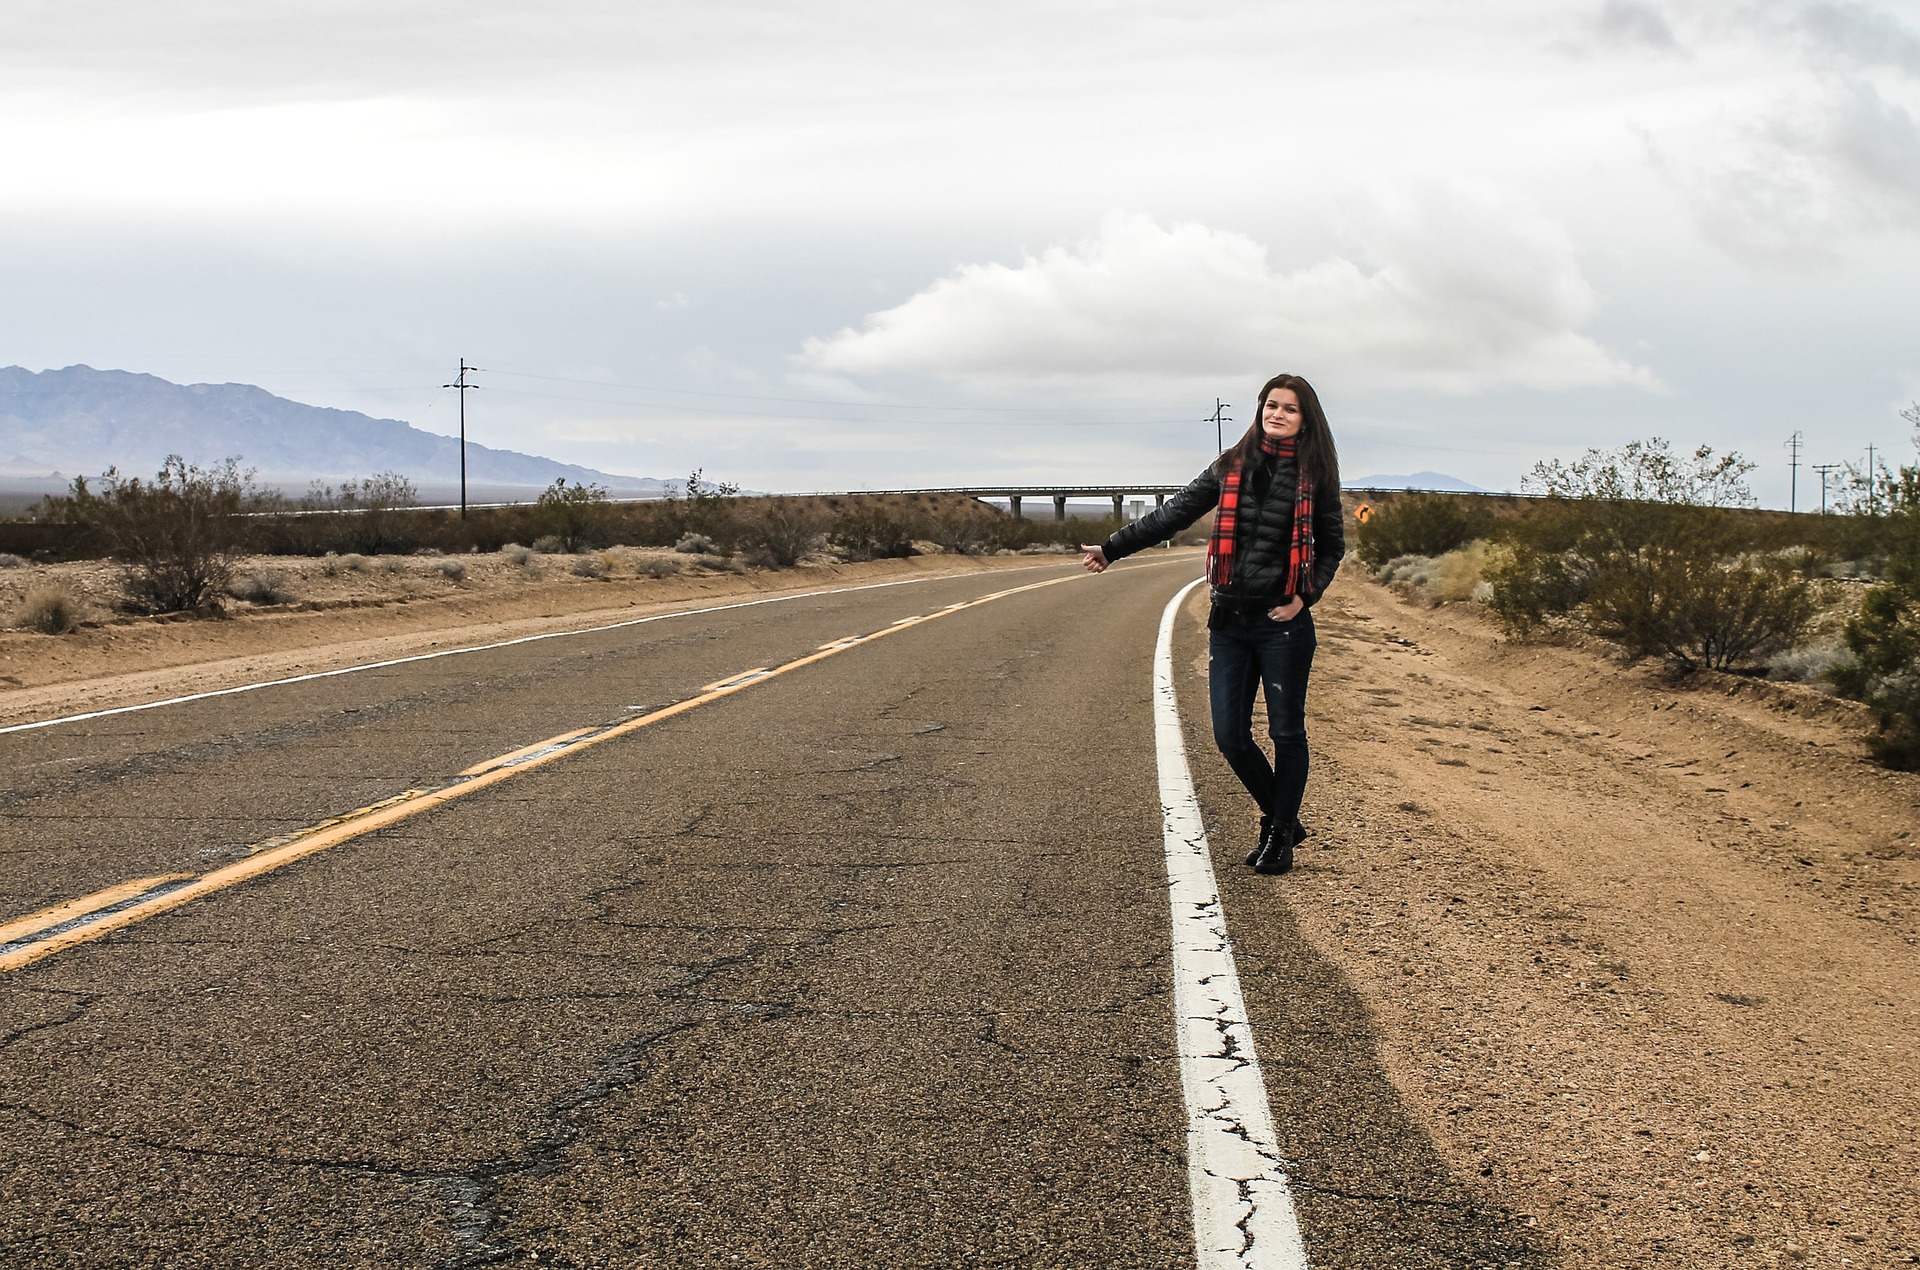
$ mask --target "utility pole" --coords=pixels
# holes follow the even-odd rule
[[[1797,512],[1797,470],[1800,464],[1800,458],[1803,441],[1803,433],[1796,430],[1785,444],[1790,453],[1790,514]]]
[[[1821,479],[1821,515],[1827,515],[1827,488],[1829,474],[1840,469],[1843,465],[1830,463],[1826,464],[1810,465],[1811,469],[1819,474]]]
[[[1231,417],[1223,415],[1224,403],[1217,397],[1215,411],[1207,418],[1216,423],[1216,451],[1224,451],[1224,446],[1222,426],[1224,422],[1232,422]]]
[[[468,382],[468,373],[480,369],[466,365],[462,356],[458,377],[453,383],[445,384],[443,388],[457,389],[459,393],[460,487],[460,519],[467,519],[467,477],[465,411],[465,392],[478,386]]]
[[[1875,466],[1875,446],[1870,442],[1867,448],[1868,461],[1867,468],[1869,491],[1869,515],[1877,515],[1877,470]]]

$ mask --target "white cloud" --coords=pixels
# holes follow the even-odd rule
[[[810,369],[853,375],[917,374],[994,383],[1116,383],[1234,376],[1260,378],[1284,368],[1310,375],[1335,371],[1375,385],[1469,393],[1508,385],[1550,389],[1616,384],[1656,387],[1655,378],[1580,332],[1598,303],[1557,227],[1488,196],[1432,188],[1416,201],[1374,219],[1362,249],[1288,272],[1272,268],[1266,248],[1244,235],[1190,223],[1166,227],[1145,216],[1111,214],[1090,239],[1026,256],[1019,265],[967,264],[896,307],[870,315],[862,327],[807,341],[798,360]]]

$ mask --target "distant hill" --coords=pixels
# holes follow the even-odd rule
[[[1483,493],[1488,492],[1458,478],[1432,471],[1422,471],[1407,475],[1373,475],[1355,478],[1342,478],[1343,486],[1360,489],[1408,489],[1434,491]]]
[[[151,475],[171,453],[205,467],[234,455],[264,483],[302,485],[315,478],[332,482],[393,470],[424,488],[457,484],[460,471],[459,440],[425,432],[400,421],[294,402],[245,383],[179,385],[151,375],[76,366],[36,373],[17,366],[0,368],[0,478],[37,485],[116,466],[126,475]],[[561,478],[630,495],[662,492],[667,482],[603,472],[537,456],[467,444],[468,483],[496,487],[543,487]]]

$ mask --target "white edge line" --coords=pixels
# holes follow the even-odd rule
[[[965,573],[923,578],[904,579],[768,597],[722,605],[658,614],[594,627],[537,634],[489,644],[450,649],[242,685],[137,704],[0,727],[1,735],[190,703],[196,701],[453,656],[495,650],[544,640],[600,633],[669,619],[701,615],[785,601],[979,576]],[[995,571],[999,573],[1027,571],[1058,566],[1053,563]]]
[[[1183,1093],[1188,1115],[1188,1166],[1198,1270],[1307,1270],[1308,1262],[1245,1009],[1205,831],[1186,756],[1173,679],[1171,641],[1178,607],[1201,581],[1195,579],[1174,595],[1163,612],[1156,642],[1153,677],[1156,757],[1162,804],[1172,932],[1173,1001]]]

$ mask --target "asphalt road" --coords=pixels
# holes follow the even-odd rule
[[[1149,688],[1154,634],[1164,604],[1194,571],[1191,555],[1138,559],[1095,579],[1058,566],[789,600],[0,736],[0,922],[134,879],[206,872],[275,839],[549,737],[699,697],[705,686],[1014,585],[1071,578],[909,626],[564,757],[0,976],[0,1259],[8,1265],[312,1266],[1192,1266],[1181,1081],[1169,1001],[1169,920]],[[1254,1033],[1309,1252],[1318,1267],[1538,1265],[1525,1231],[1451,1177],[1378,1068],[1366,1012],[1340,975],[1296,936],[1275,880],[1240,868],[1251,821],[1206,738],[1202,629],[1190,612],[1176,628],[1177,690]]]

